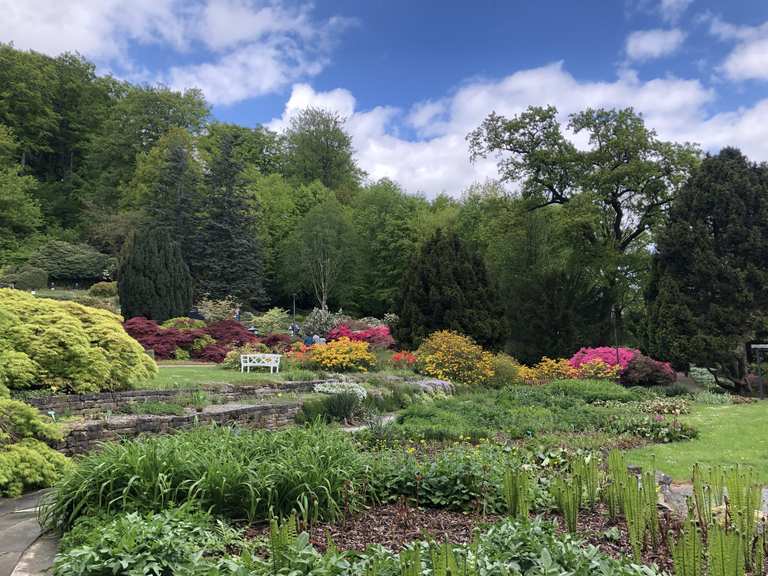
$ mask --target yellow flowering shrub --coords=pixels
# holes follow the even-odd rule
[[[368,342],[352,340],[347,337],[342,337],[324,344],[314,344],[310,350],[310,362],[321,369],[344,372],[345,371],[367,371],[375,365],[376,357],[370,350]]]
[[[545,356],[542,360],[533,367],[521,366],[518,372],[518,378],[524,382],[533,381],[547,381],[557,379],[579,378],[578,370],[571,366],[567,359],[552,359]]]
[[[494,376],[493,361],[493,355],[474,342],[471,338],[452,331],[442,330],[433,333],[422,343],[417,352],[417,370],[422,374],[459,384],[472,385],[477,385],[486,381]]]
[[[622,369],[620,365],[609,365],[601,359],[597,359],[581,364],[577,370],[579,379],[596,379],[617,380]]]

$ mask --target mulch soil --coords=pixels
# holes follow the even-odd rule
[[[337,549],[363,551],[370,545],[378,544],[397,552],[407,544],[415,540],[431,538],[437,542],[447,541],[457,544],[464,544],[471,541],[475,529],[501,520],[499,516],[456,512],[439,509],[424,509],[398,503],[372,507],[341,522],[317,524],[309,530],[311,543],[319,550],[326,550],[330,538]],[[595,546],[609,556],[620,559],[632,559],[632,550],[623,518],[615,522],[609,518],[603,505],[599,505],[591,510],[582,511],[579,516],[577,537]],[[649,546],[643,551],[642,560],[644,564],[653,564],[672,573],[671,557],[666,541],[662,540],[657,546]],[[677,522],[662,512],[661,534],[665,534],[676,527]],[[250,537],[262,536],[268,532],[268,527],[251,527],[248,533]],[[559,531],[565,532],[564,523],[556,514],[545,514],[545,518],[558,521]]]

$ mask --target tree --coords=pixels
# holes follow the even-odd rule
[[[739,393],[750,392],[746,345],[750,341],[768,336],[768,168],[750,163],[737,149],[726,148],[716,156],[707,157],[672,204],[668,223],[658,235],[649,299],[650,321],[648,338],[650,351],[660,358],[672,361],[678,368],[686,369],[693,364],[711,369],[720,385]]]
[[[565,138],[557,117],[557,109],[533,107],[509,120],[492,112],[468,138],[472,160],[494,154],[499,156],[498,168],[502,181],[520,182],[522,197],[530,202],[531,211],[558,204],[569,206],[577,199],[594,205],[596,220],[591,232],[591,243],[603,247],[604,265],[599,272],[613,300],[613,311],[620,323],[631,290],[638,292],[638,283],[626,284],[625,278],[636,278],[647,261],[643,256],[651,242],[651,230],[659,224],[669,203],[685,182],[698,162],[698,149],[691,145],[670,143],[658,139],[655,132],[646,127],[642,118],[631,109],[616,110],[590,109],[570,116],[568,127],[576,134],[586,133],[590,147],[585,150],[579,149]]]
[[[351,138],[344,130],[344,121],[338,114],[325,110],[314,108],[306,108],[295,115],[291,120],[288,128],[285,133],[287,148],[285,164],[285,175],[294,182],[308,184],[317,179],[330,190],[339,191],[357,187],[362,175],[353,158],[353,150]]]
[[[505,335],[504,324],[501,319],[502,311],[495,288],[489,280],[487,270],[478,252],[468,248],[455,233],[439,230],[424,244],[401,280],[397,311],[400,319],[396,329],[396,338],[405,346],[416,347],[432,332],[445,329],[455,331],[470,336],[483,345],[493,347],[503,342]]]
[[[268,300],[264,285],[263,251],[259,239],[256,215],[243,178],[243,164],[237,159],[236,152],[239,136],[233,131],[222,137],[218,147],[207,153],[204,182],[205,192],[196,220],[194,240],[190,250],[189,264],[194,279],[197,296],[207,295],[211,298],[219,299],[232,296],[254,308],[266,304]]]
[[[145,217],[151,225],[168,229],[171,237],[179,243],[184,254],[191,244],[194,234],[194,219],[202,200],[202,169],[197,160],[193,139],[187,130],[180,128],[175,128],[168,131],[148,153],[139,154],[136,171],[124,201],[127,207],[142,211]]]
[[[183,259],[179,245],[173,241],[167,231],[162,228],[146,227],[138,230],[129,236],[121,252],[118,273],[118,290],[122,314],[126,318],[142,316],[161,322],[170,318],[187,315],[192,306],[192,279],[188,268]]]
[[[283,283],[286,290],[312,294],[322,310],[326,310],[331,299],[340,302],[349,294],[348,287],[351,274],[354,270],[354,232],[350,221],[343,208],[335,198],[331,198],[311,209],[302,219],[288,241],[284,251],[283,272]]]
[[[349,281],[353,286],[355,305],[367,315],[380,316],[393,311],[399,290],[399,283],[417,250],[419,239],[419,233],[416,223],[416,216],[423,200],[406,194],[393,182],[388,180],[383,180],[362,189],[354,199],[352,217],[357,237],[365,240],[357,243],[359,269]]]

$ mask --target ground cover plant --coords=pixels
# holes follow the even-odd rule
[[[449,440],[466,437],[476,440],[482,438],[537,439],[562,433],[606,432],[614,436],[636,437],[639,441],[667,442],[695,437],[697,430],[676,420],[674,411],[663,412],[661,406],[654,412],[651,405],[647,410],[640,404],[648,399],[643,392],[629,390],[612,382],[564,380],[541,386],[517,386],[498,391],[481,391],[410,406],[401,412],[394,427],[396,433],[402,437]]]

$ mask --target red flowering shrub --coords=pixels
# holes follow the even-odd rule
[[[390,334],[389,327],[385,325],[375,326],[362,330],[351,330],[346,324],[342,324],[329,331],[327,336],[328,340],[337,340],[344,337],[354,341],[366,341],[373,349],[385,349],[390,347],[394,344],[394,340]]]
[[[622,371],[625,370],[634,356],[640,354],[639,350],[628,348],[599,347],[595,348],[582,348],[572,356],[569,362],[574,368],[580,368],[582,364],[591,363],[598,359],[609,366],[619,365]],[[617,349],[618,351],[618,362],[617,359]]]
[[[414,367],[416,363],[417,359],[416,355],[414,353],[407,351],[399,351],[392,355],[391,361],[394,366],[399,369],[409,369]]]
[[[241,346],[248,343],[256,342],[258,339],[252,334],[241,324],[234,320],[223,320],[209,325],[205,328],[205,332],[213,337],[220,344]]]

